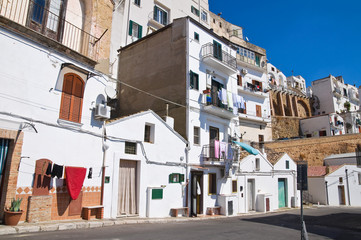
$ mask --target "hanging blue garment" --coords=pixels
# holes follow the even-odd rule
[[[252,147],[247,144],[243,143],[244,142],[232,141],[235,143],[240,146],[246,151],[251,154],[256,155],[260,154],[259,153],[258,150]]]
[[[0,139],[0,174],[1,176],[5,165],[5,164],[7,153],[8,152],[9,140],[7,139]]]

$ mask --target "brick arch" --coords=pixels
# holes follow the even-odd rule
[[[299,117],[307,117],[311,116],[311,112],[308,104],[302,99],[298,99],[297,104]]]

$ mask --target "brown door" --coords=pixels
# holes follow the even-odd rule
[[[61,36],[64,23],[65,8],[66,8],[64,0],[34,0],[29,2],[29,6],[27,24],[30,28],[44,35],[57,41],[61,41]]]
[[[262,117],[262,113],[261,106],[260,105],[256,105],[256,116],[258,117]]]
[[[267,212],[270,211],[270,202],[269,198],[266,198],[266,210]]]

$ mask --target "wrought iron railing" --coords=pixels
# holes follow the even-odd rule
[[[225,64],[234,69],[238,68],[237,67],[236,58],[234,57],[230,54],[222,50],[221,52],[215,51],[215,49],[214,44],[210,43],[208,43],[202,46],[202,59],[206,58],[207,57],[213,57],[217,59],[221,62]]]
[[[96,61],[98,56],[99,39],[92,35],[82,29],[83,26],[77,26],[65,20],[65,18],[53,12],[45,7],[46,0],[42,6],[31,0],[0,0],[0,15],[10,20],[33,30],[83,55]]]

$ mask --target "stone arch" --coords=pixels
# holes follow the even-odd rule
[[[300,99],[297,101],[297,105],[299,117],[307,117],[311,116],[311,112],[309,107],[307,103],[304,103],[306,102],[302,99]]]

